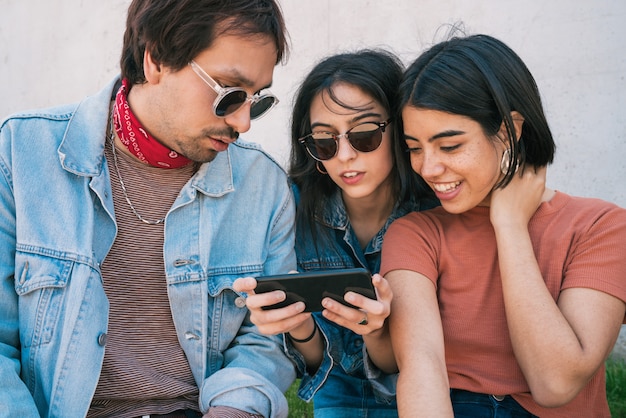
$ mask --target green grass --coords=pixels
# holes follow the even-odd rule
[[[606,385],[607,397],[612,417],[615,418],[626,418],[626,362],[623,360],[613,359],[609,359],[606,364]]]
[[[312,401],[308,403],[298,398],[297,394],[297,390],[300,384],[300,380],[298,378],[291,386],[287,392],[286,396],[289,406],[289,418],[313,418],[313,403]]]
[[[615,360],[609,359],[606,363],[606,385],[607,397],[612,416],[614,418],[626,418],[626,362],[622,360]],[[286,395],[289,405],[289,418],[313,418],[313,402],[307,403],[299,399],[297,395],[297,390],[301,380],[296,380],[289,389]]]

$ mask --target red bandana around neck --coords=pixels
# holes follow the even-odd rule
[[[161,144],[157,141],[145,130],[132,112],[128,103],[127,96],[130,89],[128,79],[123,79],[122,84],[116,95],[113,117],[114,126],[117,134],[124,146],[137,158],[148,165],[160,168],[180,168],[192,162],[192,161]]]

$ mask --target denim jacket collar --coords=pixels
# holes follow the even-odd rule
[[[316,221],[326,227],[337,229],[345,230],[349,223],[346,209],[342,197],[341,191],[338,188],[328,200],[328,204],[326,205],[315,215]]]
[[[111,93],[118,78],[115,78],[103,89],[97,94],[82,101],[74,112],[68,124],[66,132],[58,150],[61,164],[63,168],[75,174],[83,176],[99,176],[103,169],[104,157],[103,148],[106,142],[107,128],[110,115],[101,112],[103,103],[110,102]],[[85,141],[85,137],[102,137],[104,132],[105,137],[100,141]]]
[[[324,206],[320,212],[315,215],[316,221],[323,226],[337,230],[343,230],[347,234],[343,237],[348,243],[352,240],[348,237],[353,235],[346,209],[342,197],[341,191],[338,188],[328,200],[328,204]],[[405,215],[411,211],[419,210],[420,203],[412,200],[401,204],[397,201],[391,213],[384,225],[368,244],[364,252],[366,254],[377,252],[381,251],[384,234],[391,223],[396,219]]]
[[[203,164],[194,178],[192,186],[201,192],[209,196],[218,197],[230,192],[234,191],[233,172],[233,168],[231,163],[230,146],[226,151],[220,152],[212,162]]]
[[[119,82],[119,78],[115,78],[102,90],[96,95],[87,98],[79,104],[79,108],[74,112],[58,150],[61,165],[68,171],[78,175],[99,177],[103,169],[104,156],[103,149],[108,138],[104,137],[102,141],[84,141],[85,136],[96,137],[108,134],[109,116],[100,111],[104,102],[109,101],[116,84]],[[217,154],[216,158],[210,163],[202,165],[193,181],[193,187],[204,194],[216,197],[234,191],[232,166],[230,152],[226,150]]]

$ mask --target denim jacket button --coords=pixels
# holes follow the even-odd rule
[[[189,331],[185,333],[185,339],[188,340],[199,340],[200,338],[201,337],[197,334]]]
[[[235,300],[235,304],[238,308],[242,308],[246,306],[246,303],[243,297],[237,297]]]
[[[174,267],[180,267],[192,264],[194,264],[194,262],[193,260],[185,259],[178,259],[173,262]]]
[[[26,280],[29,267],[29,263],[30,262],[26,261],[21,275],[19,280],[20,284],[24,284]]]
[[[101,333],[98,337],[98,344],[103,347],[105,346],[107,341],[108,337],[106,333]]]

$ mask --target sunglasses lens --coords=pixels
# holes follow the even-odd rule
[[[370,152],[375,150],[382,144],[382,133],[388,122],[380,123],[367,122],[354,127],[343,135],[336,135],[326,132],[313,133],[299,140],[304,144],[307,150],[312,157],[318,160],[328,160],[332,158],[337,154],[339,138],[345,135],[354,150],[361,152]]]
[[[242,90],[234,90],[225,95],[219,102],[215,108],[215,112],[217,116],[222,117],[226,116],[234,112],[242,106],[245,102],[247,98],[247,93]]]
[[[370,123],[364,123],[366,124],[359,125],[353,128],[348,134],[348,138],[353,148],[361,152],[370,152],[376,150],[380,145],[382,141],[382,130],[378,125]]]
[[[314,133],[309,137],[313,139],[306,143],[308,149],[311,154],[316,158],[320,160],[326,160],[330,159],[336,155],[337,149],[337,143],[334,138],[326,133]]]
[[[276,101],[276,97],[269,95],[261,97],[255,102],[251,105],[250,112],[250,119],[256,119],[262,116],[269,110],[273,107]]]

